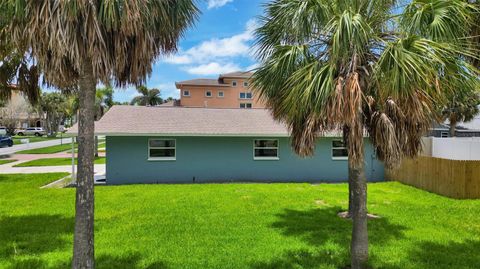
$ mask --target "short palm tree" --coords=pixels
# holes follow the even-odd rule
[[[199,11],[192,0],[176,1],[172,0],[160,1],[134,1],[66,0],[62,1],[8,0],[15,5],[15,12],[10,28],[12,39],[19,44],[26,44],[32,56],[42,71],[46,82],[59,88],[77,87],[79,96],[78,153],[78,169],[76,195],[76,211],[72,268],[94,268],[93,209],[94,205],[93,192],[94,118],[95,92],[96,84],[100,82],[106,85],[113,81],[118,87],[129,84],[142,85],[150,73],[153,61],[161,54],[174,52],[177,48],[178,40],[197,17]]]
[[[149,89],[146,87],[142,85],[143,86],[137,86],[137,91],[140,95],[133,98],[131,102],[132,105],[149,106],[155,106],[161,104],[162,104],[163,100],[160,96],[160,90],[155,88]]]
[[[469,48],[467,35],[474,16],[474,7],[463,0],[413,0],[400,7],[392,0],[275,0],[265,5],[265,13],[256,32],[257,53],[260,65],[253,75],[253,83],[261,98],[265,99],[275,118],[286,123],[290,130],[292,147],[301,156],[313,155],[317,138],[327,131],[343,130],[348,152],[349,173],[352,198],[352,213],[353,225],[351,251],[351,268],[364,268],[368,260],[367,207],[367,188],[364,170],[364,135],[369,135],[375,148],[378,158],[384,161],[387,167],[395,165],[404,157],[412,157],[419,153],[421,137],[428,129],[434,117],[434,104],[445,101],[445,93],[478,86],[478,79],[474,74],[475,70],[463,59],[476,55]]]

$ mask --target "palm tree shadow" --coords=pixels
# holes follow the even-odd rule
[[[349,264],[348,257],[351,234],[352,224],[351,220],[343,219],[337,216],[337,212],[341,211],[341,207],[327,207],[323,208],[318,208],[305,211],[299,210],[286,209],[281,213],[277,215],[278,220],[270,226],[279,230],[283,235],[298,238],[312,246],[317,250],[313,252],[311,248],[307,249],[294,250],[288,251],[276,259],[264,262],[257,262],[250,267],[255,268],[291,268],[295,267],[308,268],[318,268],[320,265],[331,268],[335,268],[344,267]],[[369,233],[369,242],[373,245],[383,245],[392,240],[403,237],[403,233],[406,228],[400,225],[390,223],[387,218],[381,218],[377,219],[370,219],[368,223]]]

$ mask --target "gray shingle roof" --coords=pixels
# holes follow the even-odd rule
[[[251,72],[238,71],[236,72],[227,73],[223,74],[220,74],[219,78],[249,78],[254,74]]]
[[[265,109],[224,109],[202,108],[168,107],[119,106],[113,106],[95,125],[96,130],[95,133],[102,135],[159,135],[188,136],[288,136],[288,132],[286,127],[272,118],[269,111]],[[68,133],[77,133],[76,128],[72,128]]]
[[[227,87],[231,86],[228,84],[224,84],[220,83],[218,79],[190,79],[192,80],[188,80],[177,82],[175,84],[177,88],[178,88],[184,85],[193,85],[211,86],[223,87]]]

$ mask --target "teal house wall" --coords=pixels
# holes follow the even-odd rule
[[[306,158],[299,157],[292,151],[287,137],[273,138],[279,140],[279,160],[253,160],[253,139],[268,139],[264,137],[159,137],[133,136],[106,136],[106,176],[107,184],[164,183],[220,182],[238,181],[271,182],[313,182],[317,181],[336,182],[346,182],[348,177],[348,166],[346,160],[332,160],[331,156],[332,144],[332,138],[319,138],[314,156]],[[148,138],[176,138],[176,161],[148,161]],[[384,181],[384,168],[382,163],[375,158],[372,146],[369,140],[365,138],[365,173],[369,181]]]

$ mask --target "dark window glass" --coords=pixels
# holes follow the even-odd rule
[[[175,157],[175,149],[165,149],[153,148],[155,149],[150,149],[150,157],[154,158],[157,157]]]
[[[347,149],[343,148],[335,148],[333,149],[332,150],[332,157],[348,157],[348,153]]]
[[[263,148],[265,149],[260,148],[256,148],[255,151],[255,157],[277,157],[277,149],[273,149]]]
[[[153,139],[148,143],[150,143],[150,147],[175,147],[175,140],[165,140]]]
[[[333,140],[332,142],[332,146],[335,147],[345,147],[344,143],[342,142],[344,141],[338,140]]]
[[[246,97],[247,99],[251,99],[252,97],[252,93],[248,92],[250,93],[246,93]]]
[[[278,147],[278,141],[276,140],[255,140],[255,147]]]

